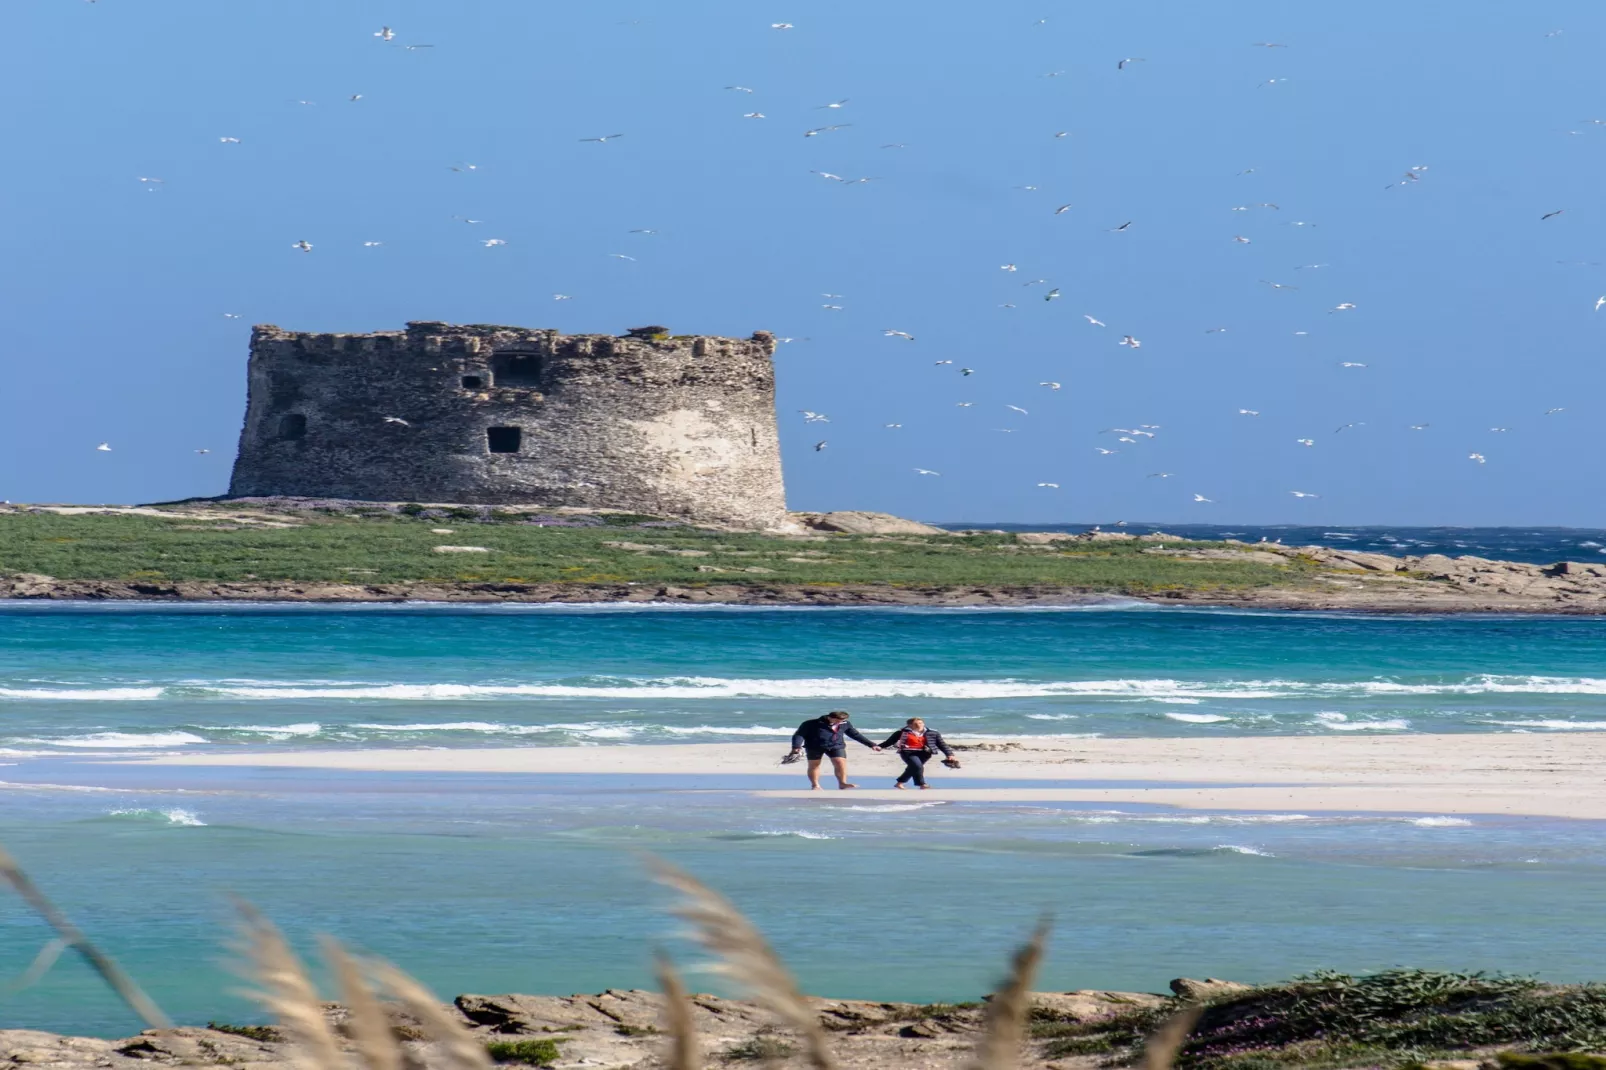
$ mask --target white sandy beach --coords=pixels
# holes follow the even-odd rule
[[[974,801],[1147,804],[1209,810],[1386,812],[1454,815],[1493,814],[1606,819],[1601,770],[1606,761],[1606,733],[1428,735],[1174,739],[1080,739],[1013,737],[1008,750],[965,750],[963,773],[933,767],[931,796]],[[152,764],[188,766],[248,766],[358,771],[502,774],[683,774],[774,776],[775,786],[762,794],[804,797],[802,767],[776,764],[785,744],[737,743],[536,748],[316,751],[173,755],[145,759]],[[852,748],[849,767],[862,796],[907,796],[889,787],[901,765],[893,755]],[[959,778],[1011,781],[1007,786],[964,787]],[[1089,786],[1033,786],[1042,781],[1086,782]],[[828,775],[822,797],[838,796]],[[969,747],[985,741],[953,740]]]

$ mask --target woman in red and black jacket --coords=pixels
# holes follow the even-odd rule
[[[896,788],[903,790],[910,779],[921,789],[928,789],[925,777],[925,764],[939,750],[947,761],[953,761],[953,752],[939,733],[926,727],[925,722],[919,717],[909,719],[904,727],[892,733],[880,746],[886,748],[895,746],[906,767],[895,783]]]

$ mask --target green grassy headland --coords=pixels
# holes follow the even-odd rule
[[[800,538],[715,531],[625,514],[546,518],[545,526],[524,514],[481,508],[387,510],[379,506],[275,513],[252,508],[253,521],[231,520],[246,510],[225,504],[174,506],[173,516],[0,512],[0,574],[37,573],[63,580],[186,582],[444,583],[750,585],[1038,586],[1138,595],[1173,589],[1237,589],[1297,585],[1317,570],[1294,559],[1287,566],[1226,560],[1195,560],[1144,553],[1157,548],[1220,548],[1218,543],[1128,541],[1025,544],[1008,534],[866,536],[822,533]],[[438,552],[438,546],[480,546],[490,552]]]

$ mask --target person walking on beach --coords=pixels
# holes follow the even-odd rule
[[[939,751],[943,754],[946,763],[952,763],[957,767],[953,751],[938,732],[927,727],[922,718],[909,718],[904,727],[895,731],[880,745],[884,748],[895,746],[906,767],[898,777],[894,786],[904,791],[906,783],[912,780],[920,789],[929,789],[925,776],[925,763]]]
[[[807,773],[811,790],[820,790],[820,767],[823,758],[829,757],[840,789],[845,790],[858,787],[847,780],[845,737],[850,738],[876,751],[882,749],[849,724],[849,712],[838,710],[821,717],[802,722],[794,732],[787,761],[795,761],[801,751],[807,756]]]

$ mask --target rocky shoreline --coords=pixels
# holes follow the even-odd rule
[[[1156,605],[1391,613],[1521,613],[1587,615],[1606,614],[1606,563],[1564,561],[1546,565],[1438,555],[1400,557],[1312,546],[1243,543],[1220,549],[1175,550],[1159,547],[1149,551],[1180,559],[1308,566],[1286,586],[1232,588],[1203,586],[1117,592],[1042,585],[736,584],[438,582],[358,583],[285,581],[238,582],[125,580],[66,580],[30,573],[0,575],[0,599],[31,601],[234,603],[659,603],[701,605],[868,607],[997,607],[1090,605],[1131,599]],[[1083,536],[1025,532],[1017,537],[1025,546],[1134,537],[1097,531]]]
[[[488,1043],[538,1037],[555,1041],[556,1058],[540,1064],[561,1068],[616,1068],[664,1066],[662,997],[652,991],[611,989],[599,994],[563,997],[519,995],[461,995],[445,1009],[474,1034]],[[116,1039],[76,1037],[26,1030],[0,1030],[0,1067],[59,1068],[63,1070],[126,1070],[153,1065],[227,1066],[245,1070],[279,1070],[296,1064],[294,1053],[275,1027],[214,1024],[209,1028],[183,1027]],[[832,1051],[842,1069],[919,1070],[935,1067],[960,1067],[970,1059],[985,1018],[981,1003],[923,1005],[852,1000],[812,1000],[832,1042]],[[773,1017],[753,1003],[701,994],[691,996],[692,1016],[709,1065],[792,1063],[789,1039],[776,1028]],[[1168,997],[1145,993],[1081,991],[1032,995],[1039,1016],[1067,1023],[1095,1023],[1125,1012],[1163,1006]],[[393,1027],[419,1068],[430,1066],[432,1051],[421,1022],[393,1009]],[[1248,987],[1224,982],[1178,980],[1173,987],[1197,1000]],[[1095,1060],[1076,1057],[1048,1060],[1040,1044],[1030,1044],[1021,1066],[1095,1066]],[[326,1003],[325,1014],[339,1032],[350,1016],[342,1006]]]

